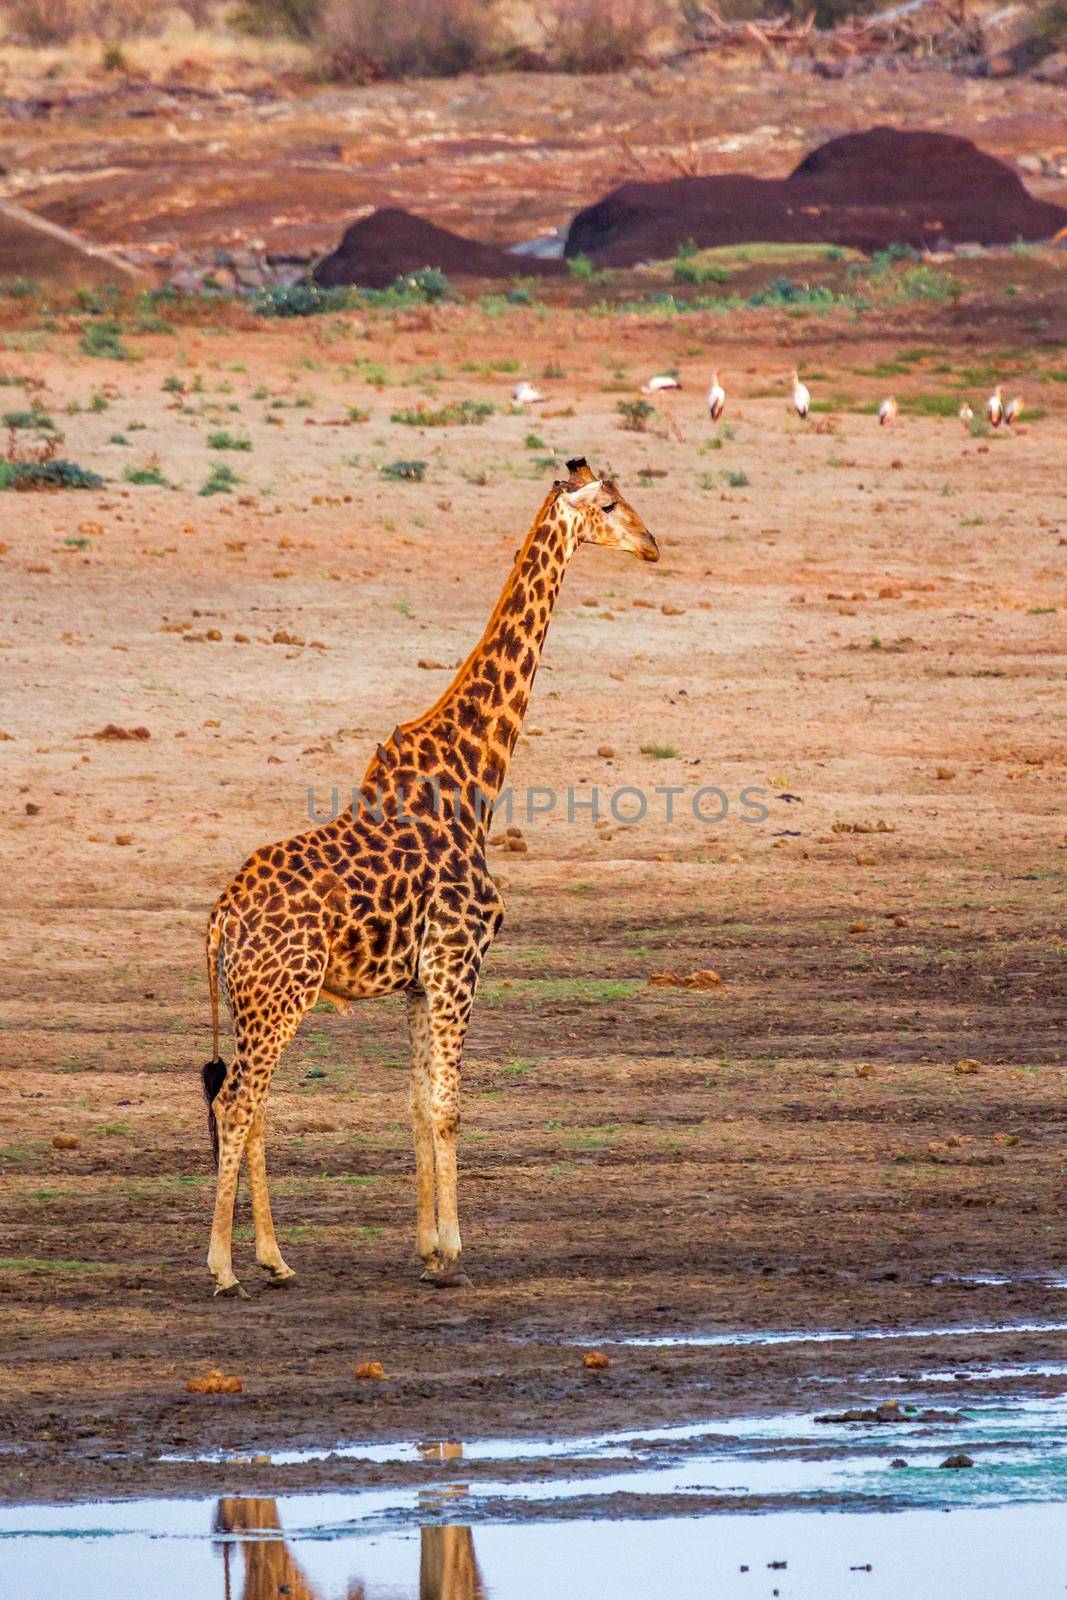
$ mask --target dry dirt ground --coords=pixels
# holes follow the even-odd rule
[[[104,361],[81,351],[77,317],[10,310],[1,364],[65,430],[64,454],[108,475],[103,492],[2,495],[3,1030],[1,1100],[0,1443],[19,1447],[1,1486],[8,1497],[228,1484],[233,1471],[157,1465],[159,1451],[598,1427],[805,1402],[810,1352],[617,1348],[607,1373],[585,1372],[579,1342],[642,1332],[1017,1321],[1062,1317],[1063,1293],[1027,1276],[1064,1266],[1064,926],[1065,456],[1062,266],[1011,257],[971,279],[958,309],[914,304],[798,321],[778,311],[683,317],[478,305],[278,323],[222,314],[128,341],[141,361]],[[663,545],[659,567],[587,548],[568,575],[512,776],[515,790],[676,786],[674,822],[656,794],[641,825],[516,815],[528,850],[497,853],[509,918],[486,969],[466,1052],[461,1205],[472,1290],[429,1296],[417,1281],[402,1005],[384,1001],[308,1018],[275,1080],[268,1145],[279,1237],[299,1277],[287,1293],[259,1290],[243,1202],[237,1261],[255,1298],[213,1301],[205,1261],[212,1180],[197,1075],[210,1043],[201,933],[212,897],[253,846],[306,826],[309,785],[320,804],[359,777],[373,743],[436,697],[483,625],[557,458],[580,452],[614,472]],[[969,438],[954,418],[914,414],[924,394],[983,395],[1000,372],[1023,388],[1035,419],[1007,437]],[[684,380],[642,434],[623,430],[616,408],[650,372],[674,364]],[[421,430],[390,419],[398,408],[461,398],[497,406],[483,425]],[[784,374],[797,359],[833,413],[791,417]],[[245,1380],[232,1400],[186,1395],[186,1379],[215,1364]],[[728,426],[714,436],[701,407],[712,362],[728,384]],[[651,974],[713,967],[724,981],[708,992],[649,986]],[[942,1363],[1013,1352],[1011,1334],[939,1348]],[[550,395],[536,416],[507,409],[516,376],[533,375]],[[696,822],[690,792],[707,784],[730,798],[724,823]],[[247,1468],[252,1490],[312,1481],[313,1469]],[[914,408],[890,429],[862,410],[892,388]],[[871,1350],[834,1346],[819,1371],[871,1370]],[[378,468],[400,458],[428,463],[424,482],[388,482]],[[239,474],[235,493],[200,496],[213,459]],[[766,821],[741,821],[740,793],[765,790]],[[123,469],[156,466],[168,487],[123,482]],[[98,740],[107,723],[150,731],[148,740]],[[998,1288],[940,1277],[988,1271],[1014,1278]],[[388,1382],[356,1383],[360,1360],[381,1360]],[[250,441],[249,451],[209,447],[220,430]]]

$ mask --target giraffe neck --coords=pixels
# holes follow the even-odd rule
[[[439,778],[444,791],[456,785],[480,817],[499,796],[524,719],[552,613],[576,541],[569,519],[561,515],[554,490],[540,509],[481,638],[439,700],[421,717],[400,726],[370,764],[363,786],[387,795],[404,792],[406,810],[417,813],[422,807],[410,799],[411,791]]]

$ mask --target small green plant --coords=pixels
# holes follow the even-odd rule
[[[647,431],[650,418],[655,415],[655,407],[643,398],[631,401],[619,401],[615,409],[622,419],[619,424],[624,430],[642,433]]]
[[[369,421],[371,413],[367,410],[356,405],[352,405],[348,407],[346,415],[349,422],[359,424]]]
[[[695,259],[700,253],[694,239],[689,239],[679,246],[672,264],[672,278],[675,283],[699,286],[711,283],[722,284],[729,280],[730,274],[723,266],[713,263],[701,263]]]
[[[81,341],[81,349],[85,354],[99,358],[125,361],[137,359],[136,355],[123,342],[121,336],[121,325],[116,321],[103,320],[86,324]]]
[[[89,410],[96,415],[109,409],[110,403],[104,394],[97,390],[93,390],[91,394],[89,405]]]
[[[436,410],[421,407],[405,408],[391,414],[391,421],[405,425],[436,428],[452,426],[481,425],[496,409],[492,403],[465,399],[460,401],[450,402]]]
[[[746,472],[742,469],[724,469],[720,474],[721,478],[732,488],[742,488],[750,485],[750,480]]]
[[[13,410],[3,414],[3,425],[10,430],[31,430],[41,431],[54,430],[54,422],[50,415],[35,406],[29,410]]]
[[[535,432],[528,432],[525,437],[524,442],[525,448],[529,450],[542,450],[546,449],[544,440]]]
[[[391,481],[412,482],[422,482],[426,476],[427,463],[420,460],[399,460],[383,465],[380,469],[381,476]]]
[[[129,441],[125,434],[117,432],[111,435],[108,442],[113,445],[122,446],[128,445]]]
[[[178,376],[171,374],[164,379],[162,386],[162,391],[166,393],[181,394],[185,393],[185,384]]]
[[[159,465],[153,462],[142,467],[128,466],[123,470],[123,477],[124,481],[133,485],[144,486],[149,485],[167,487],[167,480],[164,476]]]
[[[640,745],[640,752],[656,759],[675,759],[679,758],[679,752],[674,746],[652,742]]]
[[[207,443],[212,449],[242,452],[250,452],[252,448],[252,441],[248,437],[233,435],[224,430],[219,430],[208,435]]]
[[[393,289],[408,296],[414,295],[427,304],[443,302],[451,296],[451,285],[446,275],[439,269],[426,266],[396,280]]]
[[[202,496],[212,496],[216,494],[233,492],[234,488],[239,484],[240,480],[228,464],[216,461],[212,466],[208,476],[198,492]]]

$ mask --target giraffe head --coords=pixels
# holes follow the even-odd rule
[[[655,540],[638,515],[622,497],[612,479],[598,477],[590,468],[584,458],[576,458],[567,462],[569,478],[557,484],[557,508],[569,524],[574,546],[589,543],[627,551],[646,561],[659,561],[659,550]]]

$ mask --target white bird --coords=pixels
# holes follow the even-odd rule
[[[724,410],[726,401],[726,393],[720,381],[717,369],[712,376],[712,382],[708,392],[707,399],[708,409],[712,422],[719,422]]]
[[[674,390],[681,389],[682,385],[676,377],[666,374],[659,374],[650,378],[647,384],[642,387],[642,393],[654,393],[666,390]]]
[[[965,430],[969,431],[971,423],[973,419],[973,411],[968,402],[964,401],[961,405],[958,413],[959,419]]]
[[[801,383],[797,370],[793,369],[790,376],[792,385],[792,399],[793,405],[799,417],[803,419],[807,417],[810,408],[811,400],[810,393],[806,385]]]
[[[513,394],[513,403],[521,405],[539,403],[544,401],[545,397],[534,385],[524,379],[516,385]]]
[[[880,426],[884,426],[893,421],[898,416],[898,407],[895,398],[891,396],[881,402],[878,413]]]
[[[1023,402],[1020,396],[1015,396],[1007,405],[1004,412],[1004,421],[1006,425],[1010,426],[1017,422],[1021,414],[1023,407]]]
[[[1004,416],[1004,411],[1002,386],[998,384],[993,393],[987,400],[986,411],[987,419],[994,428],[999,428]]]

